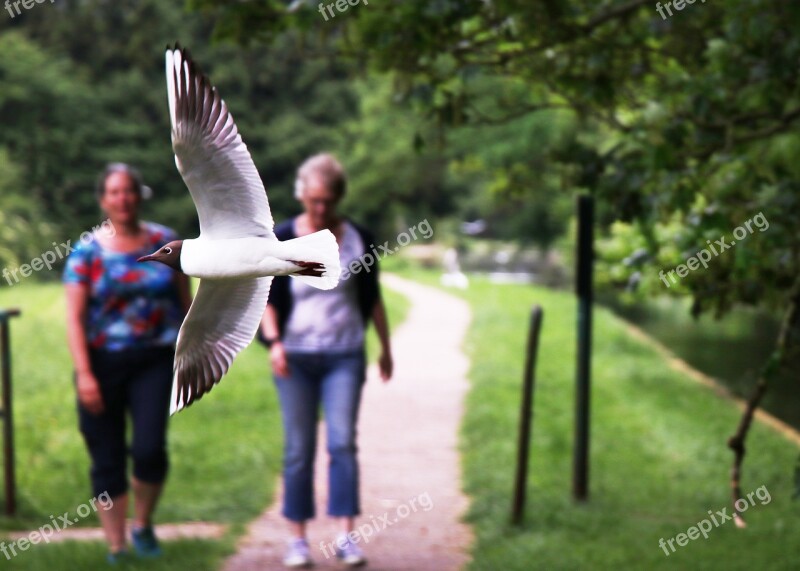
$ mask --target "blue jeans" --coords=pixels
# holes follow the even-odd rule
[[[360,513],[359,496],[359,480],[356,439],[356,425],[362,389],[365,379],[365,356],[363,348],[355,351],[336,353],[287,353],[289,377],[275,376],[282,414],[284,433],[284,497],[283,516],[292,521],[302,522],[315,516],[313,476],[320,403],[324,410],[329,458],[329,490],[328,515],[336,517],[356,516]]]

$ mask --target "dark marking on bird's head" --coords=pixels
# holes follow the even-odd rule
[[[151,254],[139,258],[136,262],[155,261],[160,262],[178,271],[182,272],[181,261],[181,254],[183,239],[170,242]]]

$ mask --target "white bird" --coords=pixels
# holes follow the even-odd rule
[[[202,397],[225,375],[236,355],[252,341],[264,312],[273,275],[289,275],[321,289],[331,289],[337,285],[340,273],[339,253],[335,237],[328,229],[285,242],[277,241],[265,189],[250,155],[224,102],[206,77],[197,70],[187,51],[176,44],[175,49],[166,50],[166,71],[172,142],[177,167],[189,190],[198,213],[200,228],[199,238],[174,241],[137,261],[158,261],[201,280],[196,295],[179,331],[176,348],[170,414],[174,414]]]

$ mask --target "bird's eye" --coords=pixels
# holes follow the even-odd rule
[[[167,254],[171,254],[172,252],[172,248],[170,247],[165,247],[163,250],[164,253]]]

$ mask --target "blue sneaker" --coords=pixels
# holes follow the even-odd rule
[[[359,567],[365,565],[367,561],[361,549],[354,543],[350,540],[348,536],[343,534],[338,537],[336,541],[336,553],[337,557],[341,562],[350,567]]]
[[[133,546],[137,554],[142,557],[156,557],[161,556],[162,552],[152,527],[146,527],[142,528],[133,528],[131,533]]]
[[[107,555],[107,562],[111,565],[125,564],[125,563],[130,561],[130,557],[127,551],[125,549],[115,552],[109,552]]]

